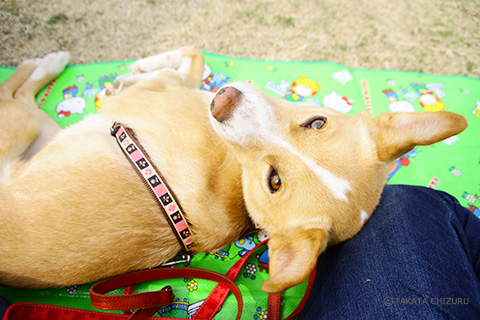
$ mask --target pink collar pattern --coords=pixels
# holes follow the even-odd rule
[[[164,178],[157,169],[144,149],[136,137],[132,129],[125,127],[118,122],[114,122],[111,128],[111,135],[115,137],[117,142],[124,154],[148,189],[157,203],[173,231],[178,241],[181,245],[184,251],[190,251],[193,245],[191,232],[180,205],[173,193],[170,190]]]

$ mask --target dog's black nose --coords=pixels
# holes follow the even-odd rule
[[[242,93],[238,90],[232,87],[224,87],[217,92],[210,105],[211,114],[217,121],[222,122],[228,119],[231,115],[234,110],[240,102]]]

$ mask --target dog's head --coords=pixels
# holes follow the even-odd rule
[[[266,95],[254,87],[243,83],[234,83],[219,90],[211,103],[210,119],[214,129],[232,149],[243,168],[242,180],[245,202],[251,218],[269,233],[270,278],[261,286],[264,291],[274,293],[283,291],[305,280],[315,265],[318,256],[327,246],[350,238],[360,230],[378,203],[390,163],[417,145],[431,144],[463,131],[466,127],[466,120],[461,116],[450,112],[382,114],[373,119],[367,112],[352,116],[326,108],[296,104]]]

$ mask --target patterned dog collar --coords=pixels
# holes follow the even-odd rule
[[[124,154],[127,158],[156,201],[182,247],[186,251],[190,251],[193,244],[190,230],[180,205],[176,198],[166,183],[164,178],[157,169],[144,149],[135,136],[133,130],[123,126],[117,122],[114,122],[111,128],[111,135],[115,137],[117,142]]]

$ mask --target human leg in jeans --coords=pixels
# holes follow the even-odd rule
[[[420,187],[386,185],[379,206],[359,234],[343,243],[332,247],[319,257],[315,282],[302,315],[303,319],[480,319],[480,219],[459,204],[456,199],[444,193]]]

